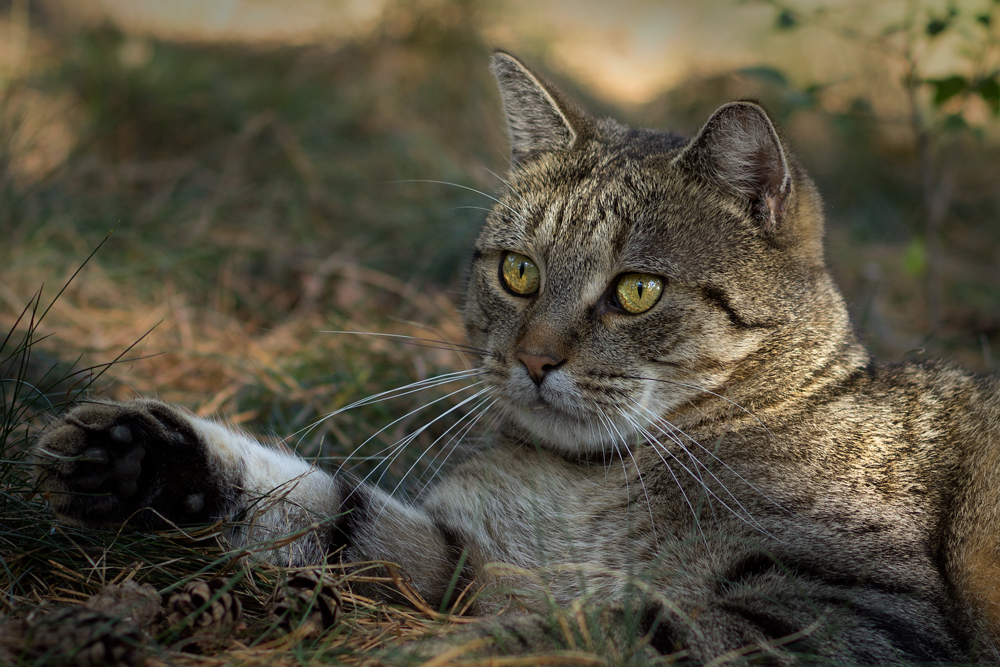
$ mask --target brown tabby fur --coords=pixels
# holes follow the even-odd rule
[[[870,664],[922,661],[996,660],[1000,615],[998,516],[1000,509],[1000,390],[998,382],[937,363],[875,364],[858,341],[823,260],[821,199],[759,106],[745,101],[721,107],[693,140],[591,118],[510,55],[498,52],[493,59],[512,135],[512,169],[475,248],[464,317],[498,426],[417,505],[406,505],[367,485],[323,473],[241,435],[156,401],[82,405],[52,425],[38,443],[39,476],[58,515],[85,525],[209,520],[247,510],[262,495],[280,486],[249,524],[233,529],[234,543],[258,540],[307,525],[316,516],[344,515],[270,557],[277,562],[319,561],[341,546],[343,559],[395,561],[431,603],[439,604],[450,587],[475,580],[480,593],[474,611],[487,614],[508,604],[511,585],[523,596],[543,595],[564,609],[582,597],[623,662],[684,649],[693,660],[787,662],[818,657]],[[487,652],[520,652],[575,644],[551,614],[504,615],[469,632],[494,640]],[[633,316],[616,304],[615,279],[632,271],[665,278],[664,294],[649,311]],[[535,295],[519,296],[503,287],[498,267],[506,252],[524,253],[540,267],[541,287]],[[649,646],[629,654],[641,634]],[[430,655],[443,647],[433,644],[418,650]]]

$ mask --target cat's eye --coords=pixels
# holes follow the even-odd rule
[[[500,273],[503,281],[507,288],[516,295],[527,296],[533,294],[538,291],[540,283],[540,273],[534,262],[528,257],[522,254],[507,251],[500,265]]]
[[[632,314],[638,314],[649,310],[658,302],[663,289],[663,278],[643,273],[628,273],[619,277],[615,292],[618,303],[623,309]]]

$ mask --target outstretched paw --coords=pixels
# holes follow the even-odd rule
[[[206,521],[218,510],[219,498],[202,441],[191,419],[178,409],[155,400],[138,400],[125,403],[90,403],[78,406],[49,426],[39,439],[34,451],[36,471],[41,488],[54,510],[63,517],[82,524],[115,524],[130,519],[141,525],[154,526],[169,522],[186,523]]]

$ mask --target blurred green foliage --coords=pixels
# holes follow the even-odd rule
[[[760,0],[773,10],[773,40],[794,36],[805,59],[786,66],[772,62],[684,82],[637,113],[643,124],[679,127],[692,133],[716,106],[737,98],[755,98],[767,106],[827,202],[829,261],[867,341],[880,356],[896,359],[912,347],[929,356],[958,356],[964,364],[982,368],[994,365],[989,343],[1000,335],[1000,275],[994,270],[1000,260],[1000,204],[994,184],[1000,179],[1000,32],[996,29],[1000,2],[804,3]],[[866,65],[852,74],[831,76],[822,59],[837,56]],[[811,50],[814,34],[831,43]],[[874,74],[887,86],[862,80]]]
[[[386,31],[330,50],[321,46],[275,48],[147,42],[148,57],[137,63],[122,57],[135,41],[111,26],[57,36],[58,64],[19,85],[73,95],[83,131],[69,158],[53,175],[10,193],[0,208],[0,234],[12,241],[7,250],[35,242],[55,247],[70,229],[91,243],[115,227],[115,235],[99,260],[123,279],[156,282],[170,274],[188,294],[202,292],[222,266],[238,265],[249,281],[295,287],[297,270],[339,251],[402,278],[454,283],[462,276],[467,249],[482,217],[467,206],[487,206],[489,200],[456,187],[400,184],[401,179],[434,179],[490,191],[497,182],[481,166],[502,167],[502,135],[486,64],[489,50],[478,40],[471,5],[455,16],[395,16],[397,35]],[[266,299],[252,299],[253,289],[241,293],[246,317],[266,321],[281,314],[268,311]],[[482,127],[498,128],[484,137]]]

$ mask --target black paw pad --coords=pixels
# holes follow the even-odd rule
[[[114,463],[113,473],[117,495],[122,498],[129,498],[137,492],[137,484],[141,471],[141,462],[145,456],[145,449],[141,446],[136,446],[123,456],[116,459]]]
[[[187,512],[191,514],[195,514],[202,511],[205,505],[204,493],[196,493],[192,494],[189,494],[184,500],[181,507]]]
[[[128,498],[136,494],[142,469],[141,463],[146,455],[146,449],[135,441],[132,427],[119,423],[109,425],[105,424],[69,419],[70,423],[76,425],[82,432],[84,448],[76,458],[76,465],[69,470],[65,480],[70,490],[94,494],[113,494],[120,498]],[[93,502],[90,508],[93,512],[109,503]]]
[[[120,446],[131,444],[133,438],[131,429],[122,424],[117,424],[107,430],[107,435],[112,442]]]
[[[131,403],[90,403],[79,406],[48,428],[36,446],[36,473],[47,498],[57,513],[87,523],[112,523],[128,519],[137,525],[161,525],[163,521],[206,520],[219,502],[196,430],[183,412],[157,401],[136,401]]]

